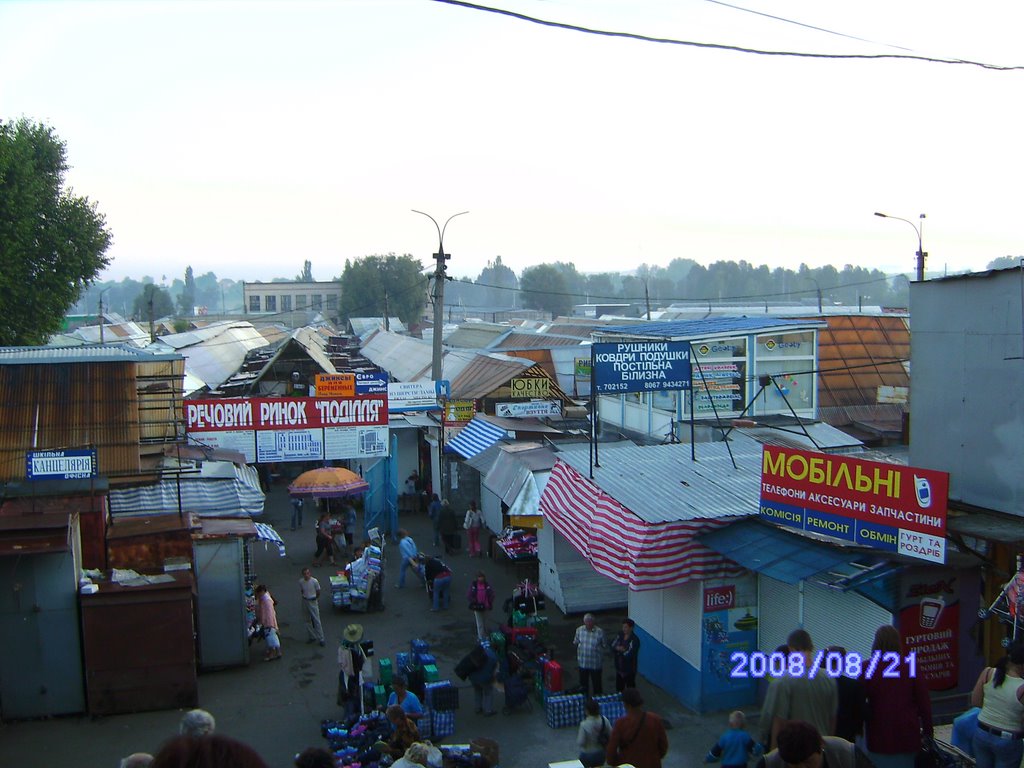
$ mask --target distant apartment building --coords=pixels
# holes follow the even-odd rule
[[[341,283],[333,281],[318,281],[314,282],[243,282],[243,314],[256,316],[276,315],[285,319],[293,313],[321,313],[325,319],[338,323],[342,289]]]

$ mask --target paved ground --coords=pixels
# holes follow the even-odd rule
[[[516,581],[515,569],[506,561],[470,559],[465,553],[446,559],[454,572],[452,609],[431,614],[423,588],[397,589],[397,547],[388,545],[384,612],[361,614],[334,611],[324,594],[320,602],[329,644],[325,648],[305,643],[297,585],[301,568],[309,564],[314,548],[313,521],[308,514],[303,529],[294,533],[288,530],[289,508],[283,485],[270,492],[264,520],[279,529],[289,548],[286,558],[278,558],[276,549],[255,548],[257,573],[279,601],[278,614],[282,627],[284,660],[265,664],[258,649],[249,667],[202,674],[199,679],[200,703],[217,717],[218,730],[251,744],[275,768],[288,768],[295,753],[307,746],[324,744],[319,731],[321,720],[339,715],[335,702],[337,667],[334,647],[344,626],[353,621],[364,624],[366,638],[374,640],[378,658],[408,649],[410,638],[421,637],[431,643],[441,674],[463,687],[456,733],[444,743],[464,743],[479,735],[498,740],[503,768],[532,768],[576,756],[575,729],[549,729],[542,708],[484,719],[472,713],[472,689],[451,675],[453,667],[474,643],[475,627],[463,596],[474,573],[482,568],[497,591],[499,603],[510,594]],[[163,740],[175,732],[181,712],[165,711],[92,719],[86,716],[0,724],[0,766],[89,766],[113,768],[121,757],[134,751],[156,751]],[[696,716],[644,679],[639,684],[650,709],[664,715],[670,726],[667,768],[700,766],[703,754],[724,727],[725,715]],[[570,639],[581,617],[564,617],[556,606],[550,603],[546,612],[551,623],[555,658],[563,663],[573,686],[575,665]],[[424,516],[401,519],[423,551],[433,553],[429,522]],[[606,632],[617,628],[623,615],[613,613],[598,617]],[[327,592],[329,567],[313,569]],[[611,671],[606,668],[605,690],[613,689]]]

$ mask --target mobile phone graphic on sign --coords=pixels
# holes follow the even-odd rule
[[[934,629],[937,625],[940,617],[944,608],[944,599],[940,597],[926,597],[920,602],[919,622],[920,626],[925,629]]]
[[[932,495],[930,483],[926,478],[915,476],[914,479],[916,499],[919,507],[924,508],[930,507],[932,502]]]

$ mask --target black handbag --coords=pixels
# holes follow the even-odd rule
[[[920,748],[915,758],[915,768],[944,768],[948,762],[945,753],[938,747],[933,739],[928,737],[924,737]]]

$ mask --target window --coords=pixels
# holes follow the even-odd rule
[[[301,311],[306,309],[307,301],[307,296],[304,294],[298,294],[295,298],[295,305],[296,309]]]
[[[250,295],[249,300],[249,311],[256,313],[260,312],[260,295]]]
[[[266,295],[265,298],[265,312],[277,312],[277,297],[273,295]]]
[[[281,308],[282,312],[290,312],[292,309],[292,296],[288,295],[281,295]]]
[[[311,297],[311,309],[319,309],[323,307],[322,300],[322,294],[313,294]]]
[[[338,294],[327,294],[327,310],[336,310],[338,306]]]

